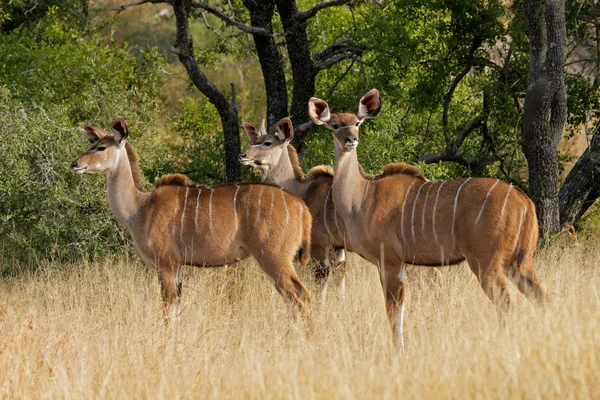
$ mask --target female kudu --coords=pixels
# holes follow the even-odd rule
[[[429,266],[458,263],[466,259],[488,297],[494,302],[500,312],[507,311],[510,300],[506,285],[506,274],[523,294],[542,303],[547,302],[547,296],[540,285],[533,266],[532,259],[538,238],[538,227],[534,205],[526,195],[496,178],[460,179],[438,182],[429,181],[416,174],[400,173],[394,165],[386,166],[380,179],[370,180],[362,178],[356,150],[359,136],[359,126],[365,119],[376,116],[381,106],[378,90],[373,89],[360,99],[357,113],[345,113],[331,114],[326,102],[316,98],[309,100],[309,114],[314,124],[323,125],[333,132],[335,151],[335,171],[332,194],[334,203],[345,224],[347,239],[357,253],[378,266],[385,265],[384,271],[380,271],[385,294],[388,315],[396,339],[402,340],[404,284],[406,263]]]
[[[303,312],[310,303],[310,294],[297,276],[292,260],[301,246],[300,263],[305,265],[309,258],[312,218],[306,205],[298,198],[274,186],[263,184],[229,184],[212,187],[193,186],[184,175],[171,175],[157,181],[155,191],[143,192],[136,151],[126,141],[128,130],[123,120],[119,118],[112,123],[113,136],[91,125],[84,125],[84,131],[92,145],[88,151],[71,164],[74,173],[105,173],[107,177],[107,190],[109,205],[120,224],[124,226],[132,236],[136,252],[147,266],[158,269],[165,312],[176,314],[175,304],[181,294],[182,286],[182,265],[213,266],[229,264],[252,255],[280,293]]]
[[[329,255],[332,248],[337,250],[336,264],[343,262],[345,258],[344,225],[335,208],[331,194],[333,178],[333,169],[328,166],[318,166],[313,168],[305,175],[298,161],[296,150],[289,144],[295,135],[290,118],[284,118],[277,123],[276,131],[272,133],[267,133],[263,119],[260,130],[248,123],[244,123],[244,128],[251,143],[250,147],[240,155],[240,162],[251,166],[260,171],[263,182],[279,186],[304,200],[311,212],[313,219],[313,225],[311,243],[311,253],[318,265],[315,271],[316,278],[327,278],[331,261]]]

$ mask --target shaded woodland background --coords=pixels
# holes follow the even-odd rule
[[[258,176],[232,159],[248,144],[239,127],[243,120],[257,124],[266,116],[270,124],[287,115],[293,116],[304,167],[333,163],[333,144],[329,133],[310,126],[304,107],[312,94],[325,99],[336,110],[353,110],[361,94],[376,86],[382,93],[383,109],[378,117],[362,126],[359,159],[367,171],[377,173],[385,163],[401,161],[417,164],[431,180],[467,176],[494,176],[510,182],[531,194],[531,176],[526,156],[541,134],[527,134],[525,100],[532,83],[530,43],[534,34],[532,14],[543,20],[548,10],[528,10],[533,2],[513,1],[455,0],[259,1],[245,0],[194,2],[177,0],[171,2],[147,1],[116,11],[125,2],[74,0],[0,0],[0,267],[3,275],[36,267],[41,259],[68,261],[100,257],[132,250],[127,234],[118,227],[107,205],[103,176],[74,176],[68,166],[88,145],[80,129],[83,122],[106,128],[115,116],[125,116],[148,183],[164,173],[183,172],[198,183],[215,184],[233,180],[258,180]],[[558,161],[555,168],[537,170],[538,176],[555,177],[558,184],[549,184],[555,215],[544,212],[544,231],[551,239],[557,231],[574,226],[579,236],[598,238],[600,210],[594,203],[600,192],[600,136],[597,121],[599,104],[597,72],[600,53],[600,7],[595,1],[565,1],[561,80],[552,93],[566,93],[565,125],[545,149]],[[546,110],[528,115],[552,121],[553,99]],[[561,41],[546,42],[550,55]],[[554,34],[541,29],[540,39]],[[531,196],[543,202],[543,194]],[[541,63],[540,77],[547,71]]]

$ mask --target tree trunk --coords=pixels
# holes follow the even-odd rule
[[[216,108],[221,118],[223,128],[225,152],[225,182],[240,181],[240,166],[238,160],[238,156],[240,152],[240,145],[239,126],[237,109],[230,103],[226,97],[200,70],[194,55],[193,43],[189,27],[189,16],[191,8],[191,0],[173,0],[172,4],[176,20],[176,39],[172,50],[177,55],[184,66],[192,82],[208,99]]]
[[[565,0],[546,0],[544,14],[544,3],[534,0],[525,0],[525,7],[529,28],[530,50],[530,62],[529,83],[524,105],[524,151],[528,161],[530,196],[535,204],[541,232],[545,237],[550,231],[559,231],[558,182],[558,146],[566,120],[566,92],[564,82],[564,66],[566,50]]]
[[[579,159],[568,175],[563,186],[560,191],[559,196],[560,221],[561,227],[575,224],[587,210],[600,196],[600,123],[598,123],[593,134],[591,142],[589,146]]]
[[[269,127],[288,115],[288,105],[286,81],[281,57],[274,39],[273,35],[267,35],[254,33],[253,37],[263,75],[265,85],[267,101],[267,121]],[[263,28],[272,33],[272,22],[275,6],[274,0],[243,0],[245,7],[249,10],[252,26]]]
[[[284,0],[276,0],[277,7],[284,28],[289,60],[292,68],[293,84],[293,91],[292,102],[290,111],[294,127],[298,127],[295,131],[295,136],[294,141],[298,151],[301,155],[304,150],[304,144],[307,134],[310,120],[308,114],[308,102],[315,92],[315,80],[317,72],[313,62],[309,47],[308,39],[306,31],[306,19],[298,12],[296,1]]]

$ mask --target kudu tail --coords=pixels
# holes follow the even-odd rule
[[[518,239],[511,266],[511,270],[508,275],[521,293],[531,300],[540,305],[547,303],[549,299],[548,295],[541,286],[533,265],[533,255],[538,243],[539,230],[534,203],[527,197],[527,206],[524,211],[523,222],[521,226],[521,230],[518,234]]]
[[[299,255],[299,260],[301,265],[305,266],[308,262],[310,258],[311,241],[312,227],[312,217],[310,211],[306,205],[302,204],[304,212],[303,213],[302,230],[301,247]]]

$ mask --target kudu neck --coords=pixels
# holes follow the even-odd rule
[[[290,155],[290,150],[286,148],[282,153],[278,161],[263,177],[263,182],[273,184],[283,188],[293,194],[300,197],[304,194],[305,189],[304,181],[300,175],[301,171],[296,157],[294,160]]]
[[[144,199],[148,196],[148,193],[142,192],[136,188],[135,182],[132,173],[132,171],[126,150],[124,148],[119,151],[119,156],[116,168],[112,170],[107,171],[107,191],[109,206],[120,224],[130,230],[134,224],[144,203]]]
[[[356,150],[346,152],[336,147],[335,152],[335,170],[333,182],[333,198],[337,211],[348,215],[353,214],[360,211],[363,206],[362,202],[365,198],[364,194],[368,188],[369,182],[363,178],[357,156]]]

